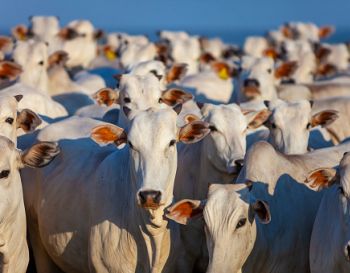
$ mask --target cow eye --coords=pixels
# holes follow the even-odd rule
[[[124,100],[125,103],[130,103],[131,101],[131,99],[127,97],[125,97]]]
[[[170,141],[169,145],[170,147],[175,145],[176,144],[176,140],[174,139]]]
[[[10,172],[10,170],[4,170],[0,172],[0,179],[5,178],[7,178],[9,176]]]
[[[44,66],[44,61],[41,61],[37,63],[42,66],[43,64]]]
[[[267,71],[270,75],[272,73],[272,69],[268,69]]]
[[[308,123],[306,128],[309,129],[311,128],[311,123],[310,122]]]
[[[275,123],[271,123],[271,127],[274,129],[278,128],[277,127]]]
[[[9,117],[4,121],[7,123],[11,124],[12,125],[14,121],[14,119],[10,117]]]
[[[217,129],[214,125],[210,125],[209,128],[212,132],[214,132],[219,131]]]
[[[242,227],[246,224],[246,220],[248,219],[244,218],[240,220],[239,221],[236,226],[236,229],[238,229]]]

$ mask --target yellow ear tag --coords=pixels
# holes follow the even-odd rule
[[[114,61],[117,57],[116,53],[115,52],[111,50],[107,50],[106,52],[105,50],[105,57],[110,61]]]
[[[221,78],[223,80],[228,80],[229,78],[228,70],[227,69],[223,67],[223,68],[220,69],[218,73],[219,78]]]

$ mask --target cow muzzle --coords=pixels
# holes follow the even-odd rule
[[[148,190],[143,190],[145,191],[140,191],[138,194],[139,205],[143,208],[146,209],[151,209],[155,210],[155,209],[159,208],[162,194],[161,193],[160,191]]]
[[[246,97],[249,98],[253,98],[261,94],[260,89],[260,84],[258,80],[254,79],[245,79],[243,83],[243,91]]]

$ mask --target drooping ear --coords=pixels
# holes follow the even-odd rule
[[[298,66],[297,62],[295,61],[291,61],[289,62],[285,62],[280,65],[279,66],[279,67],[275,69],[275,78],[280,79],[284,77],[288,77],[292,75],[296,70]]]
[[[188,69],[188,65],[183,63],[181,63],[175,64],[177,63],[173,64],[171,68],[167,71],[166,76],[166,80],[168,84],[176,81],[181,79],[182,78],[186,75]]]
[[[317,67],[315,75],[319,77],[319,76],[324,77],[329,77],[335,75],[337,72],[337,67],[331,64],[325,63],[327,64],[319,64]]]
[[[48,63],[49,67],[56,65],[64,66],[68,60],[69,59],[68,54],[68,53],[62,50],[58,50],[50,55],[48,59]]]
[[[58,144],[53,142],[41,142],[36,144],[35,144],[31,147],[20,154],[21,166],[19,167],[23,167],[26,166],[34,168],[43,167],[47,165],[59,154],[60,150]]]
[[[12,39],[10,37],[4,36],[0,36],[0,51],[7,52],[11,47],[13,43],[12,44]]]
[[[11,81],[17,79],[17,78],[22,72],[23,71],[21,66],[13,62],[5,61],[1,61],[0,64],[0,79],[7,79]]]
[[[125,131],[121,128],[117,126],[109,124],[105,124],[107,125],[100,125],[93,128],[90,137],[97,143],[101,145],[104,145],[113,143],[117,146],[119,146],[127,142],[127,135]]]
[[[318,46],[316,46],[315,54],[316,58],[319,63],[323,61],[331,54],[331,50],[330,49],[320,45]]]
[[[169,208],[168,207],[168,212],[165,214],[167,218],[172,220],[180,224],[184,225],[188,224],[189,220],[196,218],[198,218],[202,216],[204,206],[202,201],[198,200],[195,200],[185,199],[178,202]]]
[[[272,112],[267,109],[264,109],[257,112],[249,112],[245,114],[246,117],[248,121],[248,126],[246,126],[250,129],[255,129],[261,126],[267,121],[270,116]]]
[[[170,106],[173,106],[180,103],[181,104],[185,103],[187,101],[192,99],[193,98],[192,94],[186,92],[180,89],[172,88],[165,91],[164,90],[160,99],[161,101]]]
[[[260,200],[256,200],[256,202],[250,205],[252,210],[259,219],[262,224],[266,224],[270,223],[271,219],[271,216],[269,206],[267,202]]]
[[[24,25],[17,25],[11,29],[11,32],[13,36],[17,40],[22,40],[22,41],[27,39],[28,33],[29,32],[27,27]]]
[[[265,56],[274,59],[272,60],[276,60],[278,57],[278,53],[276,49],[274,48],[268,48],[263,51],[263,56]]]
[[[322,39],[328,38],[331,34],[333,34],[335,30],[333,26],[324,26],[319,28],[319,38]]]
[[[320,125],[320,126],[325,127],[329,125],[333,122],[339,117],[338,115],[338,111],[332,110],[325,110],[315,114],[312,116],[311,125],[313,127]]]
[[[79,34],[75,29],[68,27],[64,27],[66,28],[63,28],[59,31],[58,36],[64,40],[71,40],[78,37],[79,35]]]
[[[185,125],[179,129],[178,134],[178,141],[180,141],[186,144],[192,144],[197,142],[201,140],[206,136],[208,135],[210,131],[209,124],[206,122],[198,120],[196,120]]]
[[[17,128],[21,128],[26,132],[31,132],[35,130],[42,122],[42,121],[37,114],[32,111],[28,109],[23,109],[22,111],[17,113]]]
[[[324,188],[328,188],[329,187],[335,183],[337,179],[337,173],[335,169],[329,168],[319,168],[309,173],[307,177],[304,182],[305,183],[312,189],[318,191]]]
[[[110,106],[114,103],[118,103],[119,99],[119,90],[113,90],[110,88],[103,88],[99,90],[94,94],[93,95],[94,100],[100,105],[103,105]]]
[[[187,114],[184,118],[184,120],[186,124],[191,123],[191,122],[200,120],[201,119],[197,116],[193,114]]]

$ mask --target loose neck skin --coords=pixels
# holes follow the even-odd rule
[[[138,206],[136,199],[136,181],[132,174],[131,156],[128,154],[127,162],[124,162],[120,169],[130,169],[127,175],[119,174],[115,170],[115,164],[116,160],[113,156],[110,161],[105,163],[111,166],[107,176],[114,174],[114,182],[107,181],[107,179],[97,186],[96,190],[101,193],[97,195],[96,206],[103,211],[96,211],[96,219],[105,219],[108,221],[103,221],[99,220],[98,226],[92,231],[93,235],[91,240],[100,242],[101,245],[90,251],[93,265],[96,271],[115,271],[117,268],[121,272],[128,271],[160,273],[168,261],[168,255],[172,247],[170,237],[170,231],[168,226],[168,222],[163,216],[166,205],[160,207],[156,210],[146,210]],[[101,260],[105,261],[101,266]]]
[[[0,261],[3,272],[24,272],[27,266],[29,258],[29,255],[26,237],[26,218],[23,199],[22,187],[20,177],[18,171],[10,177],[13,189],[11,196],[17,196],[17,199],[15,198],[11,200],[12,205],[8,209],[6,212],[6,217],[0,219]]]

